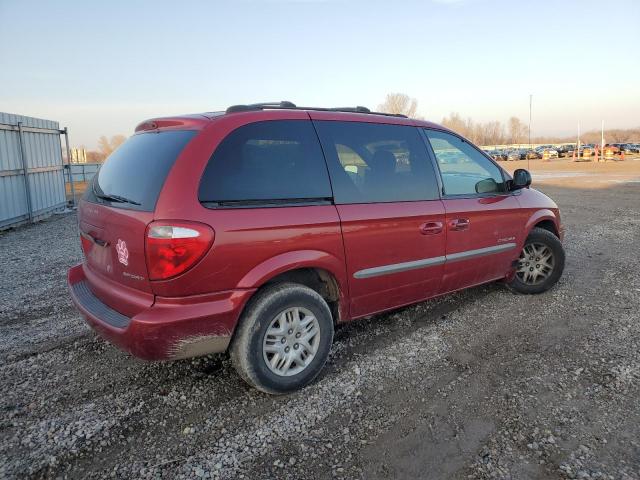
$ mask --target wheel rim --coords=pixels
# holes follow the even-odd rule
[[[263,342],[263,357],[268,368],[278,376],[290,376],[298,374],[308,367],[316,355],[320,341],[320,329],[318,319],[308,310],[301,307],[293,307],[283,311],[272,320],[265,334]]]
[[[555,264],[555,259],[553,252],[549,246],[541,243],[530,243],[525,245],[520,255],[518,266],[516,274],[523,283],[530,285],[536,285],[545,281],[552,274]]]

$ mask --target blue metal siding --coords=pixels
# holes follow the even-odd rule
[[[102,164],[90,163],[85,164],[71,164],[71,172],[74,183],[81,182],[85,182],[90,181],[97,172],[101,165]],[[68,180],[68,172],[67,175],[67,182]]]
[[[41,132],[23,131],[23,147],[28,173],[27,178],[29,186],[33,220],[43,218],[56,210],[63,210],[66,204],[66,198],[60,136],[59,132]],[[23,170],[19,131],[13,129],[0,129],[0,230],[23,222],[29,218],[29,211]],[[0,127],[15,126],[20,122],[23,128],[34,128],[59,130],[58,122],[0,112]]]

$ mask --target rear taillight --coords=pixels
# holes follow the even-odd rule
[[[150,280],[164,280],[181,274],[196,264],[210,248],[214,238],[214,231],[205,224],[186,222],[153,222],[147,227],[146,240],[146,258]]]
[[[92,246],[93,246],[93,242],[82,233],[80,234],[81,246],[85,257],[88,257],[89,254]]]

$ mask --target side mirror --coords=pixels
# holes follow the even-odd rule
[[[488,193],[492,193],[498,191],[498,185],[496,181],[492,178],[487,178],[480,181],[476,183],[475,188],[476,192],[480,194]]]
[[[513,179],[511,183],[511,190],[516,190],[529,187],[532,182],[531,173],[525,169],[516,169],[513,175]]]

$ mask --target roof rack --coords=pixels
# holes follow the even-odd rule
[[[314,107],[299,107],[289,101],[281,101],[279,102],[268,102],[240,105],[232,105],[226,109],[226,113],[231,113],[271,109],[309,110],[318,111],[343,112],[371,114],[407,118],[407,116],[402,114],[396,114],[381,112],[373,112],[365,106],[347,107],[336,107],[332,108]]]

